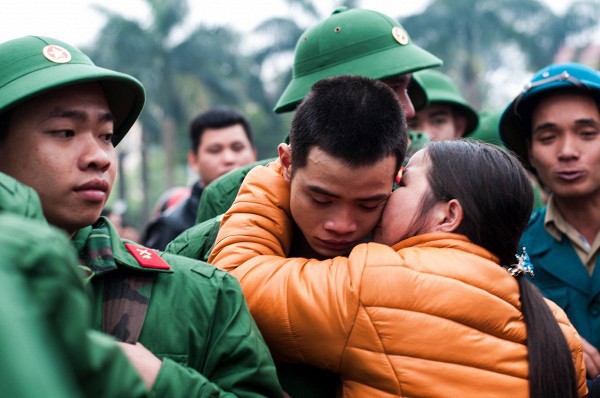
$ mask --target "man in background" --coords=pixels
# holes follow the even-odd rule
[[[251,127],[246,117],[232,108],[224,107],[216,107],[197,116],[190,124],[190,135],[191,147],[188,153],[188,165],[199,177],[198,181],[193,184],[189,197],[163,213],[146,227],[142,243],[147,246],[163,251],[167,245],[182,232],[195,224],[197,212],[204,186],[209,184],[218,177],[236,168],[252,163],[256,161],[256,151],[253,144]]]
[[[532,281],[548,299],[552,300],[564,310],[581,337],[588,378],[593,379],[600,374],[600,269],[600,130],[600,72],[580,64],[568,63],[551,65],[538,71],[524,89],[506,108],[500,119],[500,135],[505,145],[519,156],[523,164],[535,173],[544,187],[550,194],[545,208],[535,211],[521,240],[521,246],[525,247],[535,269],[535,277]]]
[[[414,73],[412,82],[417,82],[424,89],[427,99],[427,105],[416,112],[414,116],[408,119],[410,130],[426,133],[431,140],[443,140],[460,138],[471,134],[478,127],[479,117],[474,108],[462,96],[458,88],[447,75],[435,70],[425,70]]]

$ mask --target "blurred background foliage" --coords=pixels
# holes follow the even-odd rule
[[[275,156],[277,145],[287,136],[292,114],[277,115],[272,110],[279,96],[291,78],[294,48],[302,32],[328,15],[320,13],[315,0],[288,0],[290,13],[266,19],[248,37],[230,27],[209,27],[200,25],[181,36],[181,28],[189,12],[188,0],[145,0],[151,12],[151,20],[143,22],[126,18],[98,5],[95,9],[105,16],[107,21],[93,42],[85,50],[97,64],[137,76],[147,90],[147,102],[138,124],[118,148],[121,172],[109,204],[125,215],[126,222],[140,228],[148,221],[157,197],[171,187],[191,184],[195,177],[187,171],[188,123],[196,115],[214,105],[232,105],[248,116],[253,128],[259,159]],[[540,0],[431,0],[422,12],[399,19],[415,43],[445,60],[440,70],[450,75],[460,87],[465,97],[478,109],[500,108],[510,100],[497,94],[498,87],[523,83],[532,72],[552,62],[576,61],[598,68],[600,60],[600,46],[595,42],[600,14],[600,0],[581,0],[573,2],[564,14],[557,15]],[[360,7],[360,0],[337,1],[338,6]]]

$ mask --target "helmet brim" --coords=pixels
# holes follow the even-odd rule
[[[371,53],[344,63],[335,64],[329,67],[323,68],[302,76],[294,76],[282,94],[274,109],[275,113],[281,113],[293,111],[317,81],[325,78],[342,75],[357,75],[377,79],[382,79],[393,76],[410,73],[424,69],[441,66],[443,61],[412,43],[405,46],[393,46],[376,53]]]
[[[115,128],[112,142],[115,146],[120,142],[137,119],[143,108],[145,97],[143,86],[139,81],[131,76],[92,65],[86,64],[72,63],[74,64],[63,64],[58,67],[49,67],[37,70],[16,79],[2,87],[0,98],[0,107],[3,111],[15,106],[35,96],[53,89],[74,84],[88,82],[97,82],[101,84],[105,93],[108,105],[115,119]]]
[[[502,114],[499,124],[499,131],[500,137],[506,147],[517,155],[525,166],[533,170],[528,157],[528,141],[531,135],[531,114],[534,108],[541,98],[551,93],[567,90],[577,90],[594,98],[600,105],[600,77],[598,71],[579,64],[570,63],[551,65],[539,71],[529,84],[531,88],[527,88],[510,103]]]

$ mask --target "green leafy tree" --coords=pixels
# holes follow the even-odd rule
[[[284,0],[290,7],[291,15],[285,16],[277,16],[264,21],[256,27],[254,32],[264,38],[264,44],[254,55],[256,62],[262,66],[284,57],[292,59],[296,44],[303,32],[311,26],[328,16],[336,7],[345,6],[350,8],[359,7],[360,0],[346,0],[336,1],[334,6],[323,15],[316,6],[316,2],[308,0]],[[285,62],[291,66],[285,68],[284,72],[273,78],[273,86],[270,91],[271,95],[271,103],[274,105],[286,86],[292,80],[292,73],[291,62]]]
[[[95,7],[108,19],[89,52],[97,64],[125,72],[137,77],[145,86],[147,93],[147,103],[140,118],[143,128],[142,149],[142,188],[145,193],[141,211],[141,219],[149,215],[149,193],[154,191],[156,196],[165,189],[174,185],[176,164],[184,168],[185,153],[189,146],[187,139],[187,127],[190,119],[203,109],[216,104],[236,106],[243,111],[264,107],[265,100],[259,78],[253,74],[252,61],[242,55],[240,48],[240,34],[227,28],[198,26],[181,40],[175,38],[183,33],[180,28],[189,12],[187,0],[146,0],[151,16],[151,23],[147,26],[142,22],[126,18],[103,7]],[[159,145],[166,156],[166,165],[158,168],[164,171],[163,184],[158,183],[160,190],[151,190],[148,149]]]
[[[435,54],[444,60],[443,69],[453,77],[462,88],[466,97],[476,106],[481,106],[488,87],[482,80],[483,72],[496,69],[502,66],[510,66],[519,56],[523,59],[526,67],[536,70],[552,62],[554,56],[560,47],[566,40],[596,27],[600,13],[599,0],[586,0],[574,2],[564,15],[556,15],[542,1],[534,0],[433,0],[421,13],[402,18],[401,22],[416,43]]]

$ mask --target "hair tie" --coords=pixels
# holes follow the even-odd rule
[[[511,275],[515,277],[519,276],[523,274],[528,275],[532,278],[534,277],[533,266],[526,251],[526,247],[523,247],[523,251],[521,255],[516,254],[515,257],[517,258],[518,262],[509,266],[505,267],[509,273]]]

